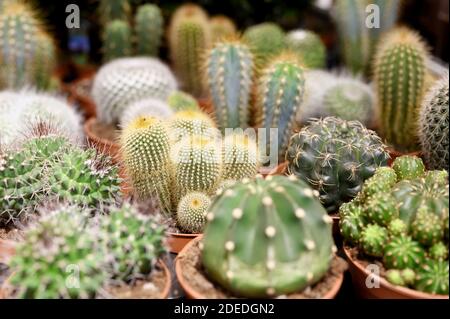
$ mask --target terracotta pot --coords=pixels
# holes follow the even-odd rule
[[[182,264],[178,256],[175,261],[175,270],[177,279],[180,285],[184,291],[187,298],[190,299],[208,299],[200,293],[195,290],[185,278],[183,275]],[[331,289],[324,295],[322,299],[331,299],[335,298],[341,287],[344,279],[344,274],[342,273]],[[181,256],[185,253],[203,237],[199,236],[187,244],[180,253],[179,256]]]
[[[352,258],[348,248],[344,246],[344,252],[349,264],[349,270],[351,274],[353,285],[358,296],[362,298],[375,299],[449,299],[449,295],[436,295],[422,292],[407,288],[394,285],[390,283],[382,277],[373,274],[366,270],[362,264]],[[370,274],[373,278],[379,280],[379,288],[368,288],[366,285],[366,280]]]
[[[97,124],[97,118],[90,118],[85,122],[84,126],[84,130],[90,144],[94,147],[100,152],[108,155],[112,157],[113,161],[117,163],[120,162],[120,145],[113,141],[105,139],[96,135],[92,127]]]
[[[166,264],[161,260],[159,260],[158,263],[164,273],[165,278],[165,282],[164,287],[160,295],[157,299],[167,299],[169,296],[172,284],[171,274]],[[4,282],[0,288],[0,299],[6,299],[10,297],[11,291],[11,287],[9,283],[11,276],[9,276]]]
[[[391,166],[395,159],[398,157],[406,155],[421,157],[421,152],[417,151],[415,152],[411,152],[403,153],[396,150],[392,148],[388,148],[388,152],[390,156],[390,158],[388,162],[388,165]]]
[[[184,247],[194,239],[202,235],[200,234],[191,234],[175,233],[169,232],[168,235],[168,239],[169,251],[172,253],[178,254]]]
[[[66,86],[69,94],[69,100],[73,103],[79,105],[80,108],[85,118],[88,119],[96,116],[96,107],[95,103],[92,98],[83,94],[79,92],[78,88],[81,82],[89,79],[95,75],[91,75],[91,76],[80,79]]]
[[[8,263],[10,259],[15,253],[16,242],[10,240],[0,239],[0,263],[8,264]]]

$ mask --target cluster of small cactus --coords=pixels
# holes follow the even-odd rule
[[[385,146],[375,132],[368,130],[360,123],[356,121],[345,121],[332,117],[328,117],[323,119],[312,121],[309,126],[303,128],[300,132],[293,135],[290,140],[286,156],[288,163],[288,172],[297,176],[308,182],[309,185],[320,192],[320,200],[329,213],[336,213],[341,205],[353,199],[361,190],[364,181],[372,176],[378,167],[387,165],[389,157]]]
[[[306,68],[311,69],[320,69],[326,67],[326,48],[319,36],[312,31],[304,30],[299,29],[288,32],[286,36],[286,44],[288,48],[298,55],[299,59]]]
[[[380,259],[387,270],[386,277],[393,284],[408,286],[421,291],[437,294],[448,294],[448,238],[445,233],[448,228],[449,200],[448,174],[445,170],[441,171],[426,171],[420,158],[412,156],[402,156],[395,159],[392,168],[386,167],[378,168],[373,176],[364,183],[361,193],[352,201],[341,206],[340,213],[340,225],[341,233],[348,244],[359,247],[361,253],[367,257]]]
[[[208,222],[200,245],[202,264],[208,276],[235,295],[245,297],[272,297],[301,291],[305,288],[321,280],[329,268],[335,248],[331,234],[331,220],[317,198],[315,192],[304,183],[293,176],[272,176],[265,179],[245,180],[226,189],[214,200],[206,216]]]

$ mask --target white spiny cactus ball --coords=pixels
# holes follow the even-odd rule
[[[155,117],[161,119],[166,119],[172,116],[174,112],[173,111],[168,104],[158,99],[152,98],[145,98],[129,105],[123,113],[120,120],[120,125],[122,128],[127,126],[129,124],[134,120],[140,116],[150,116]]]
[[[177,83],[175,77],[167,66],[159,60],[155,58],[143,57],[135,57],[131,58],[122,58],[114,60],[104,65],[98,72],[95,77],[92,90],[92,95],[97,107],[97,115],[100,121],[109,124],[118,124],[124,111],[132,103],[145,98],[151,98],[160,99],[166,101],[169,95],[177,89]]]

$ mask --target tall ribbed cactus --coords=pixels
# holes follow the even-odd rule
[[[164,21],[160,8],[158,6],[151,4],[145,4],[138,8],[135,18],[135,26],[137,45],[137,55],[145,55],[156,56],[158,55],[163,33]]]
[[[448,74],[437,82],[427,94],[422,104],[419,119],[419,136],[423,154],[426,162],[430,169],[449,169],[449,76]]]
[[[277,57],[264,69],[258,85],[257,102],[257,107],[262,117],[258,125],[267,130],[267,138],[269,138],[270,128],[277,128],[278,132],[277,139],[279,154],[281,158],[284,154],[293,131],[293,125],[295,121],[295,116],[302,102],[304,93],[304,72],[303,68],[298,61],[296,56],[283,54]]]
[[[270,297],[300,291],[320,280],[328,270],[333,254],[334,247],[331,232],[331,220],[311,189],[303,182],[294,177],[274,176],[266,179],[258,178],[254,181],[238,183],[228,188],[214,200],[207,216],[208,222],[201,245],[202,250],[201,261],[208,275],[215,281],[238,296],[249,297]]]
[[[389,33],[378,48],[375,64],[375,78],[381,122],[381,126],[384,137],[392,144],[400,150],[414,150],[417,146],[417,120],[420,104],[424,95],[425,62],[427,58],[426,48],[417,34],[412,31],[405,28],[399,28]]]
[[[207,56],[206,69],[206,78],[212,100],[216,118],[219,128],[223,131],[227,128],[247,128],[250,116],[249,112],[250,92],[252,88],[253,74],[253,56],[248,47],[239,41],[235,40],[219,42],[209,51]]]
[[[237,31],[236,27],[234,23],[231,19],[227,17],[222,15],[220,15],[211,17],[210,21],[211,33],[212,43],[214,43],[235,36]]]
[[[128,22],[123,20],[114,20],[106,24],[103,36],[103,59],[107,62],[114,59],[129,56],[132,54],[131,36],[131,28]]]
[[[55,69],[57,59],[55,46],[54,41],[50,35],[44,32],[40,32],[37,36],[37,40],[38,42],[34,60],[33,75],[33,81],[35,85],[39,89],[46,89],[51,87],[52,75]]]
[[[172,18],[169,31],[169,38],[170,52],[175,71],[179,77],[185,90],[196,96],[201,96],[204,92],[201,76],[201,57],[203,53],[210,45],[210,29],[207,14],[201,7],[193,4],[186,4],[177,9]]]
[[[100,19],[103,25],[105,25],[110,22],[117,19],[127,21],[129,21],[131,11],[131,7],[129,1],[130,0],[100,0],[99,9],[98,7]]]
[[[308,68],[315,69],[324,68],[326,64],[326,48],[320,37],[315,33],[311,31],[299,29],[291,31],[286,35],[286,41],[287,47],[298,55],[300,61]]]

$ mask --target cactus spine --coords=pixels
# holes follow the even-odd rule
[[[427,56],[426,48],[417,34],[405,28],[399,28],[388,33],[378,49],[375,65],[375,80],[380,113],[382,131],[386,139],[396,147],[401,149],[408,150],[415,149],[417,141],[416,130],[417,122],[417,118],[424,91],[425,67],[425,63]]]
[[[120,127],[125,127],[135,119],[141,116],[150,116],[155,117],[161,119],[165,119],[170,118],[173,114],[173,112],[169,105],[162,101],[158,99],[150,98],[144,98],[146,99],[139,100],[129,105],[124,111],[121,117],[120,122]]]
[[[186,110],[177,112],[170,118],[167,124],[169,129],[170,138],[173,143],[177,143],[181,141],[185,137],[194,135],[203,137],[213,139],[221,135],[220,134],[217,129],[213,120],[206,114],[199,110]]]
[[[290,32],[286,35],[286,39],[287,47],[294,52],[305,67],[309,69],[318,69],[326,67],[326,50],[325,46],[319,36],[315,33],[311,31],[305,30],[295,30]]]
[[[176,217],[177,221],[177,225],[184,231],[188,233],[201,233],[206,223],[206,214],[209,207],[211,203],[210,197],[204,193],[200,192],[191,192],[182,197],[179,202]]]
[[[188,110],[193,111],[199,111],[200,109],[199,105],[197,101],[194,97],[187,93],[180,91],[175,91],[168,97],[167,102],[168,104],[175,112]]]
[[[103,46],[104,61],[107,62],[111,60],[123,57],[130,56],[132,52],[131,37],[131,27],[127,21],[119,20],[114,20],[107,23],[104,31],[103,42],[104,48]]]
[[[223,180],[234,180],[239,181],[245,178],[253,178],[257,173],[261,162],[258,159],[258,150],[256,142],[251,138],[245,135],[239,133],[235,133],[226,136],[223,142],[222,156],[223,160]]]
[[[137,55],[143,55],[156,56],[158,55],[163,33],[164,21],[160,8],[158,6],[150,4],[145,4],[138,8],[135,19],[135,26],[137,42]]]
[[[221,15],[211,17],[210,21],[211,35],[212,42],[213,44],[217,42],[222,41],[226,39],[231,38],[236,36],[237,30],[234,22],[228,17]]]

